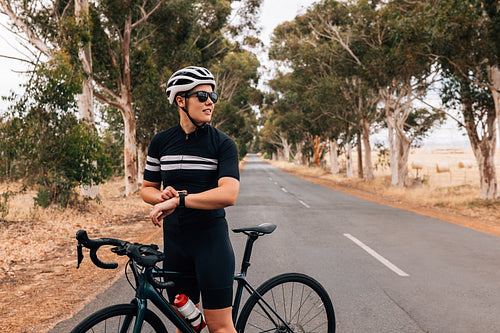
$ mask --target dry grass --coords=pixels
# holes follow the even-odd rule
[[[112,237],[148,243],[161,243],[161,231],[153,226],[148,220],[149,209],[137,194],[127,198],[123,197],[124,185],[122,180],[113,180],[100,187],[101,203],[90,201],[75,207],[63,210],[57,208],[35,209],[33,205],[34,192],[30,191],[10,198],[9,207],[9,214],[0,220],[0,311],[2,318],[0,325],[0,332],[46,332],[58,322],[72,315],[117,279],[124,270],[101,270],[92,265],[87,255],[80,269],[76,271],[76,241],[73,237],[78,229],[86,229],[91,237]],[[9,190],[13,192],[18,184],[8,184]],[[3,183],[0,192],[7,190],[7,185]],[[116,256],[105,258],[117,262]]]

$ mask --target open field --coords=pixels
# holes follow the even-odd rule
[[[161,243],[161,230],[153,227],[148,218],[149,206],[143,203],[138,193],[124,198],[124,185],[122,180],[113,179],[100,187],[100,203],[92,201],[66,210],[54,208],[34,209],[33,202],[34,191],[10,197],[9,213],[0,220],[0,312],[2,316],[0,332],[46,332],[58,322],[72,315],[114,282],[123,271],[122,269],[106,271],[93,266],[87,254],[80,269],[76,270],[76,241],[73,237],[78,229],[86,229],[91,237],[111,237],[147,243]],[[472,153],[453,150],[415,150],[410,157],[410,164],[417,160],[424,164],[418,176],[424,180],[421,185],[405,188],[391,186],[388,169],[377,169],[375,180],[368,182],[355,178],[348,179],[343,175],[333,175],[323,169],[298,166],[291,163],[268,161],[279,167],[308,180],[365,198],[500,235],[500,201],[480,201],[477,167],[465,170],[457,168],[460,160],[474,160]],[[437,173],[435,167],[436,162],[449,162],[451,173]],[[15,191],[18,184],[0,184],[0,192]],[[416,178],[416,170],[412,170],[412,178]],[[500,162],[500,153],[495,160]],[[377,162],[376,152],[373,162]]]

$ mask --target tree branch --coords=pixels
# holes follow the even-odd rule
[[[438,59],[440,58],[444,59],[452,65],[461,76],[471,83],[481,87],[497,91],[495,92],[500,93],[500,89],[497,88],[493,85],[485,84],[477,80],[472,80],[462,69],[459,65],[454,62],[449,58],[445,56],[442,56],[434,54],[430,54],[430,56],[432,56]]]
[[[133,29],[137,26],[141,24],[149,18],[160,6],[164,1],[165,0],[159,0],[157,4],[155,5],[153,9],[151,9],[149,13],[147,12],[146,11],[144,7],[145,7],[147,0],[144,0],[143,5],[139,7],[143,16],[137,21],[131,24],[131,28]]]
[[[333,35],[327,35],[320,32],[315,28],[311,22],[309,22],[309,27],[318,35],[325,38],[334,40],[338,42],[351,56],[356,62],[360,66],[364,67],[362,63],[359,59],[350,48],[348,44],[349,42],[343,40],[338,29],[338,28],[331,24],[325,22],[325,21],[322,17],[318,15],[318,17],[322,22],[324,24],[335,34]]]
[[[121,111],[123,107],[122,106],[120,103],[111,99],[97,91],[94,91],[94,96],[96,97],[104,103],[105,103],[111,106],[115,107]]]
[[[14,25],[18,28],[25,33],[30,43],[38,49],[39,51],[48,56],[50,56],[51,50],[44,41],[37,37],[27,24],[20,19],[14,11],[11,6],[9,0],[0,0],[0,8],[1,8],[0,12],[8,16]]]

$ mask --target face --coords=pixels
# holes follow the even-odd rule
[[[196,94],[185,98],[177,95],[177,102],[180,107],[184,107],[188,110],[189,114],[194,121],[206,123],[210,121],[212,116],[212,113],[214,109],[214,105],[213,101],[209,98],[204,102],[200,102]],[[191,93],[199,91],[212,92],[213,90],[211,85],[199,85],[189,92]]]

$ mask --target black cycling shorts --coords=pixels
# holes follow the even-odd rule
[[[164,263],[164,270],[188,273],[196,278],[170,278],[176,283],[174,287],[168,289],[169,301],[173,302],[176,294],[185,294],[195,303],[199,303],[201,294],[203,309],[220,309],[232,306],[233,284],[235,262],[233,249],[229,238],[227,222],[224,217],[194,225],[164,225],[164,250],[166,257]]]

